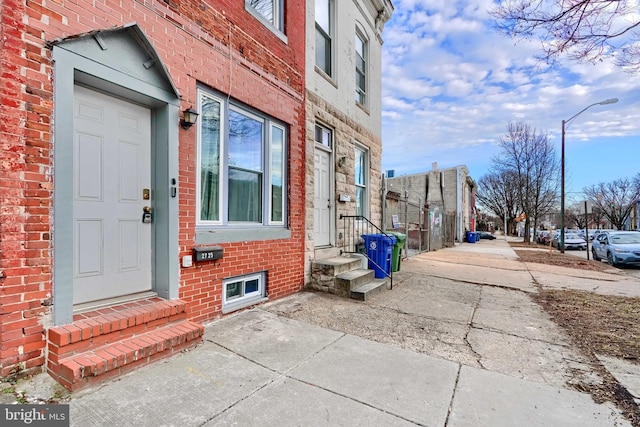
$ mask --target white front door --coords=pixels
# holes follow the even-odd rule
[[[73,299],[74,304],[83,303],[151,290],[151,243],[152,223],[142,223],[143,207],[152,207],[151,181],[150,124],[150,110],[110,96],[75,85],[74,93],[73,172],[74,177],[73,202],[73,266],[74,270]]]
[[[315,169],[314,174],[314,239],[316,247],[331,245],[331,232],[330,234],[331,219],[330,215],[331,211],[331,194],[330,187],[331,181],[330,166],[331,152],[316,148],[314,156]]]

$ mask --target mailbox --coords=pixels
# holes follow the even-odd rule
[[[223,258],[223,248],[216,246],[204,246],[202,247],[193,247],[193,254],[195,262],[206,261],[212,261],[217,260]]]

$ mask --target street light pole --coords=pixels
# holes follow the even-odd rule
[[[562,120],[561,149],[561,201],[560,224],[561,228],[560,235],[560,252],[564,254],[565,248],[565,195],[565,128],[567,124],[588,109],[594,106],[612,104],[618,102],[618,98],[612,98],[589,105],[579,112],[567,120]]]
[[[560,252],[564,254],[564,248],[565,236],[564,232],[565,202],[565,127],[566,121],[562,119],[561,149],[561,202],[560,211],[561,209],[560,224],[561,229],[560,234]]]

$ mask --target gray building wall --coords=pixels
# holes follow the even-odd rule
[[[466,230],[471,230],[471,187],[468,180],[469,174],[468,168],[464,165],[443,169],[438,169],[435,163],[431,171],[409,175],[387,178],[387,191],[396,191],[403,199],[407,195],[411,202],[425,201],[429,211],[439,211],[445,215],[455,217],[455,240],[461,243],[464,239]],[[390,219],[385,217],[386,224],[390,224]]]

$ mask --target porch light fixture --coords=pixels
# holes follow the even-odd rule
[[[193,125],[195,124],[199,115],[197,111],[192,108],[189,108],[183,111],[183,117],[180,121],[180,124],[183,129],[188,129]]]

